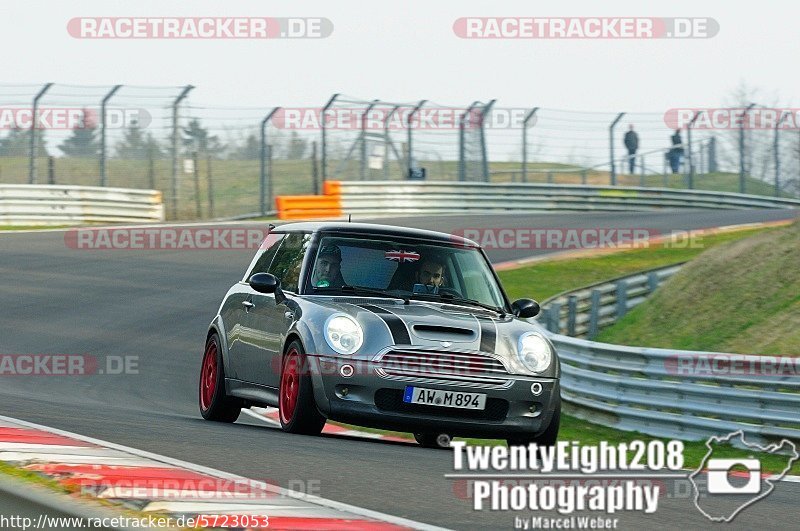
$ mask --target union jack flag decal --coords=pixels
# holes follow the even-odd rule
[[[386,259],[403,263],[404,262],[417,262],[420,258],[420,254],[412,251],[397,250],[385,251],[385,257]]]

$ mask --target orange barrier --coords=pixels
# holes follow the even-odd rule
[[[279,219],[286,220],[291,220],[321,218],[337,218],[342,217],[341,196],[341,183],[337,181],[326,181],[324,185],[324,195],[284,196],[276,196],[275,201]]]

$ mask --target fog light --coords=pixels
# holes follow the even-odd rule
[[[340,366],[340,372],[341,376],[347,378],[351,377],[354,373],[354,367],[351,365],[347,364]]]
[[[542,393],[543,389],[542,384],[538,382],[534,382],[531,386],[531,391],[534,396],[538,396]]]
[[[343,397],[348,395],[349,391],[350,390],[346,387],[343,387],[340,392]]]
[[[535,413],[537,409],[536,405],[532,405],[529,407],[529,411],[532,413]]]

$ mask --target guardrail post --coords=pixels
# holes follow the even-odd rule
[[[527,182],[528,143],[527,139],[527,135],[528,123],[535,115],[539,109],[539,107],[534,107],[528,114],[523,121],[522,142],[523,153],[522,154],[523,159],[522,162],[522,182]]]
[[[557,302],[551,303],[550,312],[549,331],[556,333],[560,333],[560,322],[561,304]]]
[[[104,97],[101,102],[101,125],[100,154],[100,186],[107,186],[106,161],[107,157],[106,152],[106,134],[107,120],[106,107],[109,100],[123,85],[115,85]]]
[[[39,101],[52,86],[55,83],[46,83],[33,99],[33,104],[31,122],[30,150],[29,167],[29,184],[35,184],[37,171],[36,164],[39,136],[37,133],[38,129],[38,109]]]
[[[263,217],[267,212],[267,204],[272,204],[272,177],[271,172],[268,176],[267,151],[268,149],[267,138],[267,126],[271,118],[281,107],[275,107],[269,112],[261,122],[260,133],[260,167],[259,196],[260,212]],[[323,161],[325,151],[323,147]],[[321,124],[325,120],[321,118]],[[324,127],[323,129],[323,140],[324,138]]]
[[[618,114],[616,118],[611,124],[609,128],[610,163],[611,167],[610,169],[611,185],[617,185],[616,172],[616,168],[614,158],[614,129],[618,122],[621,120],[625,113],[623,112]]]
[[[588,331],[588,339],[593,340],[597,335],[598,331],[599,319],[600,301],[601,295],[599,289],[593,289],[591,292],[591,296],[589,320]]]
[[[647,276],[647,280],[649,293],[653,293],[657,289],[659,285],[659,281],[657,273],[653,272],[649,272]]]
[[[751,102],[743,112],[741,126],[739,130],[739,159],[740,164],[739,177],[739,193],[746,193],[745,168],[745,122],[747,114],[756,104]]]
[[[623,279],[616,282],[616,290],[615,294],[616,298],[616,320],[621,319],[627,312],[627,281]]]
[[[576,325],[577,303],[577,296],[571,294],[568,298],[568,304],[567,327],[567,334],[571,337],[576,337]]]

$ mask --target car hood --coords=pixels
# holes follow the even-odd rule
[[[478,308],[445,303],[412,300],[408,306],[399,300],[353,297],[314,297],[314,304],[318,310],[326,309],[329,314],[344,313],[356,319],[365,330],[365,343],[360,352],[368,359],[389,347],[462,350],[467,351],[479,351],[506,356],[515,355],[519,336],[530,331],[543,332],[539,325],[508,315],[502,318],[496,313]]]

